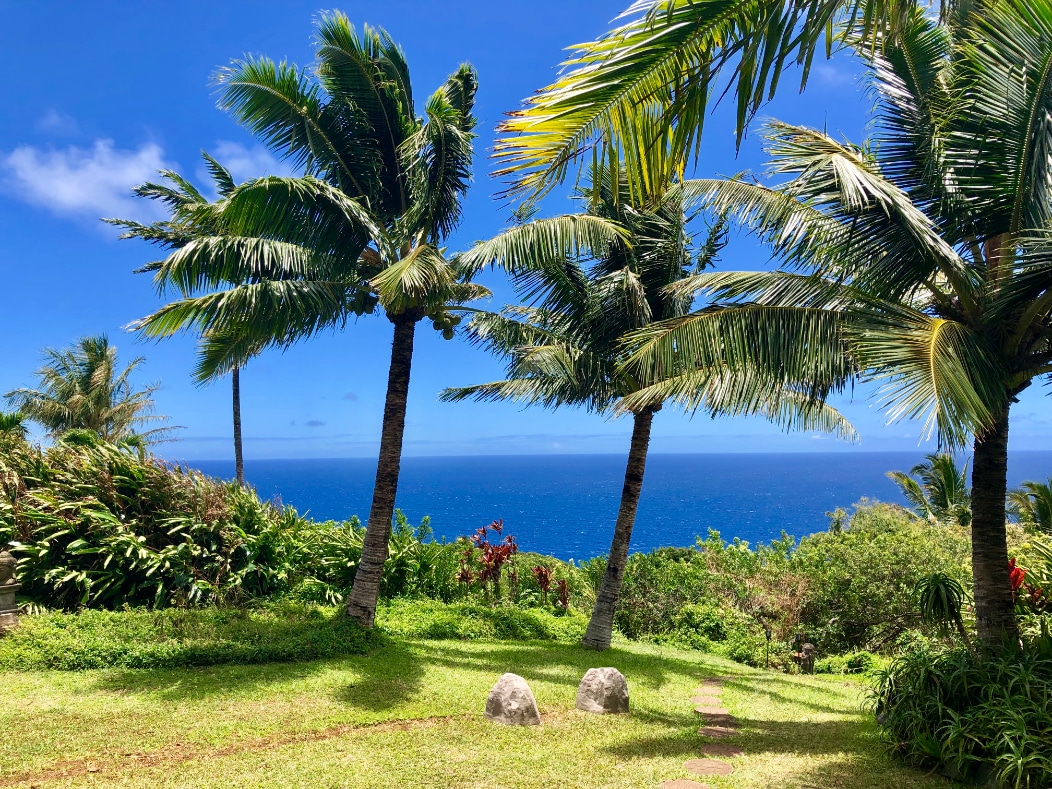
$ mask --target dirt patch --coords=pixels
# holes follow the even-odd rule
[[[272,749],[295,744],[328,740],[361,732],[410,731],[474,717],[470,715],[452,715],[408,720],[383,722],[375,724],[345,724],[319,730],[247,739],[216,747],[211,747],[175,742],[157,750],[144,752],[101,753],[95,756],[57,762],[47,769],[0,776],[0,787],[28,783],[32,786],[43,782],[77,777],[89,774],[115,774],[125,770],[208,759],[216,759],[247,752]]]

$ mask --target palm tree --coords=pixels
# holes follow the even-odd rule
[[[15,411],[13,412],[0,412],[0,438],[13,438],[19,440],[25,440],[28,436],[28,428],[26,424],[26,418],[24,414]]]
[[[859,55],[868,59],[879,109],[878,126],[872,145],[854,146],[812,129],[773,123],[766,133],[773,174],[790,180],[774,188],[738,181],[712,181],[709,192],[713,209],[736,211],[774,250],[784,269],[778,272],[727,274],[698,283],[714,298],[764,304],[791,313],[794,305],[820,306],[842,316],[846,339],[867,378],[883,382],[881,402],[891,419],[924,417],[926,436],[936,432],[949,449],[973,443],[971,526],[977,632],[985,644],[1016,641],[1017,628],[1009,583],[1005,522],[1009,411],[1018,394],[1037,377],[1052,373],[1052,158],[1052,130],[1045,120],[1052,115],[1052,4],[1047,0],[1004,0],[961,16],[956,24],[939,26],[917,7],[895,41],[879,52],[860,46]],[[693,340],[680,331],[670,331],[638,347],[644,359],[659,345],[689,355]]]
[[[140,356],[120,370],[116,346],[111,345],[105,335],[82,338],[74,347],[60,349],[48,348],[44,350],[45,365],[36,372],[39,381],[37,389],[19,388],[7,393],[5,397],[24,417],[41,424],[54,438],[70,430],[89,430],[106,442],[116,442],[133,437],[148,441],[162,439],[171,428],[161,427],[145,430],[140,427],[168,419],[155,413],[152,396],[159,386],[152,385],[136,391],[129,378],[145,360]]]
[[[575,47],[556,81],[534,94],[502,124],[495,154],[501,175],[509,180],[508,194],[532,198],[564,180],[574,163],[597,158],[623,161],[634,196],[674,174],[677,162],[699,152],[705,117],[713,100],[733,91],[739,144],[756,112],[773,97],[787,68],[799,68],[801,90],[805,87],[816,52],[823,48],[827,56],[851,44],[870,50],[893,44],[908,24],[915,2],[908,0],[635,0],[619,19],[620,24],[596,40]],[[941,0],[940,17],[948,22],[968,7],[978,9],[988,3]],[[673,158],[651,155],[667,140],[676,154]]]
[[[185,285],[194,296],[171,303],[138,323],[140,330],[153,337],[194,330],[209,340],[202,362],[202,374],[229,370],[250,352],[268,346],[285,347],[322,331],[344,328],[349,319],[381,309],[395,328],[378,463],[366,537],[346,612],[371,628],[392,525],[416,325],[426,317],[449,340],[459,319],[452,309],[489,291],[470,282],[471,272],[444,257],[443,242],[460,221],[461,200],[469,185],[475,121],[472,110],[478,77],[470,66],[462,66],[425,102],[425,117],[417,116],[405,55],[386,32],[365,27],[360,35],[342,14],[323,15],[317,25],[317,64],[311,72],[261,57],[236,62],[220,73],[221,104],[276,152],[304,169],[306,175],[295,178],[265,177],[239,185],[205,216],[218,232],[191,241],[164,260],[157,275]]]
[[[1008,492],[1007,499],[1007,506],[1008,512],[1024,524],[1052,536],[1052,477],[1045,482],[1025,481],[1019,487]]]
[[[507,360],[507,379],[443,391],[443,400],[513,400],[550,407],[577,406],[605,415],[618,411],[632,415],[633,427],[620,504],[605,572],[583,644],[601,651],[609,646],[643,479],[653,419],[664,399],[642,398],[638,379],[617,366],[624,335],[657,320],[679,318],[691,308],[691,298],[673,287],[691,274],[713,265],[724,239],[726,222],[717,219],[701,248],[693,249],[688,229],[689,216],[681,185],[667,185],[651,202],[632,205],[622,172],[598,165],[592,170],[590,184],[576,194],[586,204],[586,214],[524,224],[477,246],[463,257],[470,263],[494,261],[511,271],[519,293],[531,306],[509,306],[500,313],[477,312],[466,329],[471,340]],[[761,371],[720,364],[693,374],[691,384],[671,399],[691,410],[717,414],[761,414],[788,427],[828,430],[853,437],[853,429],[840,415],[809,394],[814,387],[826,390],[845,380],[846,370],[834,381],[789,384]],[[571,237],[583,218],[620,228],[622,236],[595,244],[583,239],[576,255],[567,255],[556,228]]]
[[[175,172],[166,170],[159,173],[166,183],[146,182],[133,191],[140,197],[160,201],[170,212],[170,219],[145,225],[132,220],[118,219],[102,220],[125,229],[120,238],[138,238],[157,245],[166,250],[180,249],[195,239],[215,235],[219,232],[218,221],[209,216],[218,212],[219,204],[213,204],[187,179]],[[232,398],[233,431],[236,481],[240,485],[244,486],[244,475],[240,383],[240,372],[247,360],[247,356],[230,367]],[[172,272],[157,261],[140,268],[137,273],[154,272],[156,289],[162,294],[174,287],[184,299],[193,296],[193,289],[188,283],[167,277]],[[201,152],[220,201],[228,197],[237,188],[230,171],[208,154]],[[202,341],[201,357],[195,371],[195,378],[198,383],[204,383],[219,375],[218,371],[211,369],[205,358],[210,346],[206,336]],[[228,281],[227,285],[241,284]]]
[[[935,453],[926,455],[925,461],[914,466],[908,474],[900,471],[889,471],[886,475],[899,486],[903,494],[914,507],[914,513],[920,518],[934,524],[949,524],[965,527],[969,526],[971,519],[970,501],[971,494],[967,484],[967,462],[959,469],[953,455],[948,453]]]
[[[966,646],[971,647],[971,643],[964,625],[962,616],[966,595],[964,588],[956,579],[941,572],[936,572],[921,578],[916,587],[914,593],[922,619],[926,623],[937,627],[945,633],[952,624]]]

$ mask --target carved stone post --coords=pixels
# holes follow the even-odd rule
[[[9,551],[0,551],[0,634],[18,625],[18,610],[15,600],[16,593],[21,587],[15,579],[15,572],[17,561]]]

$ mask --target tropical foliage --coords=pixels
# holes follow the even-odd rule
[[[1052,536],[1052,478],[1045,482],[1027,481],[1022,483],[1019,487],[1008,492],[1008,512],[1022,524]]]
[[[689,157],[699,153],[704,123],[713,98],[732,91],[736,104],[737,132],[739,143],[756,111],[775,93],[787,68],[799,69],[801,89],[806,85],[814,57],[823,47],[825,56],[850,44],[869,51],[897,42],[916,7],[913,3],[887,0],[748,1],[738,0],[636,0],[618,20],[622,23],[597,40],[577,46],[556,81],[527,99],[525,109],[512,113],[502,125],[495,156],[512,195],[533,197],[565,179],[575,164],[595,159],[625,162],[630,189],[637,196],[678,174]],[[951,18],[971,4],[943,2],[942,17]],[[653,155],[669,142],[673,156]]]
[[[443,241],[460,221],[461,200],[469,185],[475,121],[472,111],[478,78],[471,66],[463,65],[425,101],[425,117],[418,116],[405,55],[386,32],[365,27],[359,34],[341,13],[322,15],[317,26],[317,62],[312,71],[260,57],[237,61],[218,74],[222,106],[270,148],[307,173],[299,178],[264,177],[241,184],[202,214],[208,230],[172,254],[157,269],[158,281],[175,283],[195,295],[167,305],[137,324],[145,335],[157,337],[193,329],[209,340],[201,371],[205,375],[234,368],[249,352],[268,346],[284,347],[325,330],[342,329],[351,318],[382,309],[395,328],[377,474],[361,567],[348,602],[348,612],[368,627],[372,623],[391,531],[416,324],[426,317],[449,340],[459,319],[452,310],[488,291],[471,283],[469,271],[444,257]]]
[[[1014,637],[1016,627],[1007,575],[1005,512],[1008,411],[1017,394],[1052,369],[1051,299],[1047,287],[1052,160],[1045,153],[1052,138],[1043,122],[1052,101],[1045,67],[1052,51],[1052,6],[1005,0],[962,15],[942,26],[915,7],[895,38],[876,51],[858,45],[857,54],[868,61],[878,108],[877,131],[870,145],[856,146],[812,129],[773,122],[766,132],[773,176],[790,179],[774,188],[739,180],[710,182],[709,203],[714,210],[734,212],[771,246],[784,268],[779,272],[700,275],[695,284],[708,298],[765,305],[786,315],[782,336],[806,342],[815,308],[841,316],[843,335],[866,378],[883,384],[881,401],[891,419],[918,418],[951,449],[973,441],[972,515],[977,623],[980,636],[990,643]],[[641,335],[636,357],[643,362],[671,349],[689,359],[707,341],[671,324],[665,333]],[[757,348],[769,339],[770,329],[755,333]]]
[[[48,348],[44,350],[45,365],[37,371],[38,383],[36,388],[18,388],[6,394],[7,402],[17,408],[19,415],[5,418],[12,429],[26,419],[39,423],[53,437],[70,430],[89,430],[105,441],[135,439],[141,442],[157,441],[171,430],[163,427],[144,429],[147,425],[165,421],[166,417],[154,414],[153,394],[157,388],[156,384],[136,390],[130,378],[145,360],[140,356],[121,369],[116,349],[104,335],[82,338],[72,347],[60,349]]]
[[[147,182],[134,189],[136,196],[161,202],[170,213],[169,219],[147,225],[127,219],[105,219],[109,223],[125,229],[121,239],[137,238],[170,250],[181,249],[196,239],[207,239],[222,232],[220,224],[214,217],[221,207],[212,205],[206,196],[187,179],[173,171],[160,171],[164,183]],[[240,369],[267,339],[263,335],[255,348],[251,343],[239,342],[237,347],[242,355],[230,369],[232,393],[235,464],[235,475],[239,484],[244,484],[244,469],[242,435],[240,384]],[[194,287],[185,281],[172,276],[172,270],[163,266],[160,260],[139,268],[140,273],[155,272],[155,284],[160,296],[174,288],[184,300],[193,296]],[[228,169],[206,153],[202,153],[205,164],[212,178],[212,185],[221,201],[230,195],[237,186]],[[215,338],[204,336],[201,341],[199,357],[194,376],[199,384],[215,378],[218,372],[210,366],[210,358],[223,343]],[[224,285],[237,285],[236,281]]]
[[[525,306],[510,306],[500,313],[476,313],[467,327],[468,338],[507,361],[507,379],[444,391],[443,399],[513,400],[552,407],[575,405],[603,414],[619,410],[633,414],[633,430],[620,507],[609,556],[585,643],[596,649],[608,648],[644,473],[652,423],[665,398],[640,397],[640,379],[618,365],[625,336],[656,321],[681,318],[690,308],[690,295],[674,289],[686,279],[712,266],[725,242],[726,224],[721,218],[709,228],[703,243],[694,248],[689,228],[691,183],[662,184],[648,200],[632,201],[622,170],[596,165],[576,196],[586,208],[584,214],[521,223],[494,239],[479,244],[461,259],[470,265],[495,260],[509,270]],[[708,368],[692,368],[686,378],[673,368],[667,377],[680,384],[672,399],[690,410],[716,414],[761,414],[788,427],[828,430],[852,438],[854,429],[833,409],[821,402],[825,392],[842,384],[848,373],[837,343],[812,353],[835,357],[806,360],[796,371],[800,381],[791,380],[792,372],[750,367],[748,355],[717,349]],[[818,377],[829,367],[835,371],[827,381]],[[591,245],[596,234],[602,244]]]
[[[927,455],[924,461],[914,466],[908,474],[900,471],[892,471],[887,474],[898,486],[918,517],[934,524],[950,524],[967,528],[971,520],[970,500],[971,496],[967,483],[967,462],[959,468],[953,455],[946,453]]]

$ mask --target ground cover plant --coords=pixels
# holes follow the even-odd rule
[[[622,716],[597,716],[573,710],[577,686],[586,669],[595,665],[596,653],[575,644],[406,640],[393,637],[367,654],[297,663],[183,669],[0,673],[8,702],[0,710],[0,723],[7,733],[0,743],[0,781],[9,786],[239,787],[320,786],[386,787],[395,784],[429,787],[640,787],[687,776],[682,765],[703,746],[690,697],[704,677],[729,676],[722,699],[741,724],[734,741],[746,754],[734,760],[736,774],[717,781],[722,787],[885,787],[889,782],[912,789],[933,789],[946,783],[890,760],[876,735],[876,724],[860,709],[861,687],[842,678],[788,677],[757,672],[693,651],[616,640],[602,662],[618,667],[629,680],[632,712]],[[537,697],[544,723],[538,727],[500,727],[482,719],[486,693],[501,673],[510,670],[525,676]]]

